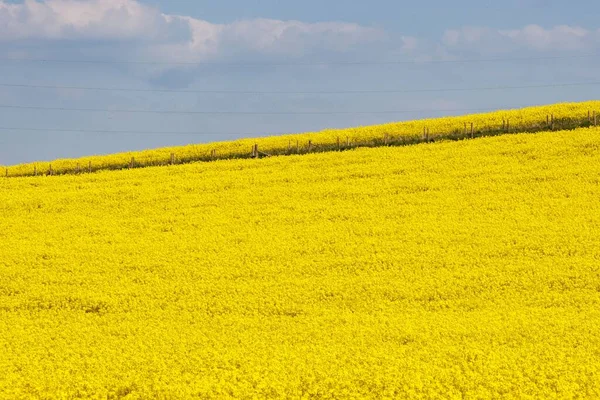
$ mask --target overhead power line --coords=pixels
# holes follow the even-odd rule
[[[73,129],[51,128],[35,128],[13,127],[0,127],[0,131],[49,132],[75,133],[106,134],[119,134],[164,135],[192,135],[197,136],[201,135],[220,136],[246,136],[261,135],[265,136],[272,135],[283,135],[283,133],[253,132],[255,133],[245,132],[192,132],[170,131],[155,131],[133,130],[114,130],[92,129]]]
[[[509,62],[518,61],[530,61],[572,59],[593,58],[600,57],[600,54],[582,54],[580,55],[548,56],[526,57],[518,57],[467,59],[451,59],[437,60],[433,59],[411,60],[399,60],[379,61],[375,60],[347,61],[304,61],[282,62],[258,62],[242,61],[238,62],[216,61],[185,62],[181,61],[146,61],[124,60],[104,60],[82,59],[61,59],[39,58],[22,58],[0,57],[0,62],[44,63],[75,64],[119,64],[142,65],[153,65],[222,66],[316,66],[339,65],[339,66],[382,65],[446,64],[453,63]]]
[[[0,87],[44,89],[93,91],[114,92],[168,93],[211,94],[237,94],[260,95],[266,94],[279,95],[316,95],[339,94],[387,94],[410,93],[447,92],[492,91],[499,90],[534,89],[543,88],[556,88],[600,85],[600,81],[594,82],[556,83],[531,85],[519,85],[491,86],[464,88],[431,88],[415,89],[349,90],[327,91],[269,91],[247,90],[189,90],[167,89],[144,89],[112,87],[73,86],[53,85],[22,84],[0,83]]]
[[[98,112],[117,113],[169,114],[180,115],[344,115],[385,114],[426,113],[424,112],[453,112],[476,111],[485,111],[496,110],[499,108],[465,108],[443,109],[424,109],[402,110],[390,110],[384,111],[380,110],[370,111],[274,111],[196,111],[190,110],[186,111],[170,110],[154,110],[132,109],[121,109],[87,108],[55,107],[12,105],[0,105],[0,108],[9,109],[43,110],[48,111]],[[526,106],[517,106],[520,108]]]

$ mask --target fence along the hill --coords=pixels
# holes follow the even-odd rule
[[[361,147],[402,146],[431,142],[438,140],[457,140],[500,135],[510,133],[532,133],[553,130],[570,130],[580,128],[598,126],[598,112],[589,110],[584,118],[555,118],[553,113],[546,115],[546,119],[537,123],[517,126],[512,126],[509,118],[503,119],[501,125],[493,126],[488,125],[478,126],[473,122],[464,122],[464,127],[446,132],[432,132],[425,122],[423,126],[422,133],[413,135],[401,134],[394,135],[394,131],[385,132],[378,138],[343,137],[338,136],[332,141],[318,143],[309,138],[304,144],[297,139],[294,146],[290,138],[286,147],[262,149],[257,142],[246,152],[218,152],[213,148],[208,155],[203,155],[178,157],[173,151],[167,159],[154,160],[148,159],[141,161],[132,156],[127,163],[104,164],[94,165],[92,161],[88,161],[87,168],[82,168],[79,161],[73,168],[53,168],[52,163],[48,163],[48,168],[38,168],[38,164],[32,164],[29,172],[21,171],[11,174],[11,167],[6,168],[5,177],[16,177],[46,175],[60,175],[90,173],[102,170],[110,170],[131,169],[152,166],[161,166],[229,159],[260,158],[264,157],[348,150],[353,148]],[[12,167],[22,169],[23,166]]]

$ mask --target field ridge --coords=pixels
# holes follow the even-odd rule
[[[36,162],[4,167],[4,177],[13,177],[88,173],[104,170],[116,170],[197,162],[205,162],[228,159],[260,158],[266,156],[276,156],[347,150],[360,147],[402,146],[441,140],[458,140],[518,133],[533,133],[551,130],[571,130],[579,128],[597,126],[600,113],[600,100],[576,103],[565,103],[459,116],[419,120],[343,129],[332,129],[315,132],[243,139],[194,145],[171,147],[73,159],[62,159],[46,162]]]

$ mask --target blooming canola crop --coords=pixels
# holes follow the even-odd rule
[[[248,160],[232,160],[76,175],[0,179],[0,398],[548,398],[599,398],[600,390],[600,129],[588,128],[569,131],[514,135],[402,147],[363,148],[350,151]]]

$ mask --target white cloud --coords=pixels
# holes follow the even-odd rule
[[[419,41],[416,37],[408,36],[402,36],[401,38],[402,44],[401,48],[405,51],[412,51],[417,49],[418,47]]]
[[[515,43],[524,45],[539,50],[583,50],[594,45],[594,40],[592,32],[580,27],[563,25],[557,26],[550,29],[545,29],[538,25],[528,25],[521,29],[505,31],[499,31],[499,34],[511,39]]]
[[[264,54],[301,55],[306,52],[320,50],[343,52],[358,46],[383,40],[385,36],[382,31],[352,23],[336,22],[310,23],[264,19],[243,20],[227,24],[215,24],[188,16],[168,15],[134,0],[27,0],[21,4],[15,4],[0,0],[0,42],[13,42],[21,40],[45,40],[58,41],[71,40],[132,41],[139,42],[144,52],[157,57],[173,59],[177,61],[197,61],[237,51]],[[141,52],[139,46],[135,52]]]
[[[459,29],[446,30],[440,42],[449,49],[464,50],[473,50],[485,53],[500,53],[518,50],[554,51],[572,51],[591,50],[600,47],[600,34],[577,26],[561,25],[549,28],[545,28],[535,24],[531,24],[519,29],[507,30],[497,30],[485,27],[463,27]]]
[[[77,39],[133,39],[156,40],[159,36],[167,34],[178,21],[169,21],[155,9],[143,5],[133,0],[93,0],[89,1],[67,0],[51,0],[40,2],[33,0],[27,0],[22,4],[11,4],[0,1],[0,40],[41,39],[55,40],[60,39],[72,40]]]

